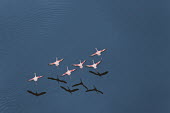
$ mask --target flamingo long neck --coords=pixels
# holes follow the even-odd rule
[[[96,49],[95,47],[96,51],[98,51],[97,47]]]
[[[94,61],[93,59],[93,64],[95,64]]]

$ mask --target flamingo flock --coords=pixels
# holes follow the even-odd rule
[[[101,77],[102,76],[107,74],[108,72],[108,71],[101,73],[98,72],[97,68],[100,63],[101,65],[102,59],[101,57],[101,60],[96,62],[95,61],[93,58],[92,62],[93,63],[88,65],[86,64],[85,66],[85,64],[87,60],[78,60],[80,61],[77,65],[76,63],[71,65],[71,66],[76,67],[80,68],[79,69],[83,69],[85,67],[94,69],[97,72],[89,71],[89,72],[95,75],[97,75]],[[66,81],[59,79],[59,77],[63,77],[67,75],[71,78],[71,74],[75,72],[78,69],[71,68],[70,69],[67,65],[66,69],[67,69],[65,73],[61,74],[58,78],[58,75],[57,78],[48,77],[48,79],[58,81],[58,82],[67,84],[67,81]],[[88,92],[95,91],[95,92],[103,94],[103,92],[96,89],[96,87],[93,88],[95,89],[90,89],[86,86],[85,85],[82,81],[81,79],[81,82],[73,85],[71,86],[73,87],[81,85],[87,90],[84,92]],[[52,63],[47,64],[50,66],[54,66],[53,65],[57,67],[59,67],[60,63],[61,65],[63,60],[64,62],[64,58],[60,59],[59,60],[57,56],[56,59],[56,61]],[[92,56],[98,56],[98,57],[102,55],[103,52],[107,50],[108,49],[97,50],[99,49],[95,48],[96,52],[88,56],[95,58]],[[34,74],[34,77],[28,80],[29,81],[34,81],[36,86],[38,85],[37,82],[39,79],[40,78],[45,77],[43,76],[37,76],[35,72]],[[78,91],[80,89],[76,89],[70,90],[68,86],[67,86],[68,88],[63,87],[65,86],[60,86],[60,88],[65,90],[66,91],[71,93],[72,95],[72,92]],[[46,92],[43,92],[37,93],[37,90],[36,93],[35,93],[31,91],[27,90],[27,92],[36,96],[40,96],[41,95],[46,94]]]

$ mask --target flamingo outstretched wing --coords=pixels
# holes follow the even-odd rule
[[[64,76],[68,73],[65,73],[60,76]]]
[[[38,76],[38,78],[41,78],[45,76],[43,76]]]
[[[51,66],[55,64],[56,63],[48,63],[50,64],[47,64]]]
[[[31,81],[35,79],[32,79],[34,78],[30,79],[27,81]]]
[[[57,60],[60,62],[64,60],[65,59],[59,59],[61,60]]]
[[[73,64],[73,66],[79,66],[79,64]]]
[[[95,53],[89,56],[94,56],[98,54]]]
[[[86,67],[93,67],[93,65],[86,65]]]
[[[50,63],[47,65],[51,66],[55,64],[54,63]]]
[[[81,63],[83,64],[87,61],[85,60]]]
[[[101,50],[101,52],[103,52],[107,50],[108,49],[105,49]]]
[[[99,61],[95,64],[99,65],[101,62],[102,61]]]
[[[76,70],[77,69],[71,69],[73,70],[69,70],[72,72]]]

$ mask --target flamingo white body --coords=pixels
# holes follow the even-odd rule
[[[91,56],[95,56],[96,55],[100,56],[102,52],[106,51],[106,49],[99,50],[96,48],[95,47],[96,51],[94,54],[90,55]]]
[[[60,76],[71,75],[72,72],[76,70],[76,69],[69,70],[67,66],[67,71],[62,75]]]
[[[35,74],[34,78],[27,80],[29,81],[33,81],[37,82],[39,78],[42,78],[44,76],[36,76],[36,73],[33,74]]]
[[[102,62],[100,61],[99,61],[96,63],[95,64],[93,59],[93,64],[91,65],[86,65],[86,67],[88,67],[92,68],[97,69],[97,66]]]
[[[85,59],[82,63],[81,61],[81,59],[79,64],[73,64],[73,66],[77,66],[81,68],[82,70],[83,66],[83,65],[86,61]]]
[[[56,65],[58,67],[61,61],[65,60],[63,59],[58,60],[57,56],[56,58],[56,61],[52,63],[47,64],[50,65]]]

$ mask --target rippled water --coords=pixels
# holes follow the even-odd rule
[[[128,2],[123,0],[122,2],[108,0],[104,1],[88,0],[84,1],[72,0],[2,0],[0,3],[0,86],[0,113],[87,113],[153,113],[166,113],[167,97],[168,93],[160,93],[166,91],[168,81],[164,79],[168,72],[166,58],[168,47],[168,39],[160,40],[158,36],[163,36],[164,30],[157,29],[164,25],[164,23],[158,23],[160,15],[164,16],[160,7],[156,9],[148,9],[149,5],[142,2],[137,3],[133,1]],[[93,69],[84,68],[83,70],[78,70],[72,74],[71,79],[67,76],[59,78],[66,80],[69,83],[66,85],[48,80],[47,77],[57,77],[65,72],[68,65],[70,70],[74,68],[71,64],[79,63],[79,60],[87,60],[86,64],[91,64],[93,59],[97,62],[102,57],[89,57],[95,50],[96,47],[100,49],[107,48],[108,50],[102,54],[103,61],[97,69],[102,72],[109,71],[107,75],[102,77],[98,77],[91,74],[88,71]],[[80,82],[81,78],[88,88],[93,88],[94,84],[100,90],[104,92],[103,96],[94,92],[86,93],[84,87],[78,87],[80,90],[72,94],[67,93],[59,87],[61,85],[66,87],[70,87],[74,84]],[[36,92],[35,83],[26,81],[34,76],[36,72],[38,76],[45,75],[45,77],[39,79],[37,88],[38,92],[47,92],[46,94],[38,97],[27,93],[27,89]],[[65,59],[57,69],[55,66],[48,66],[48,63],[54,62],[56,57]],[[155,8],[156,4],[151,6]],[[165,112],[161,112],[164,108]],[[158,61],[164,62],[162,64]]]

